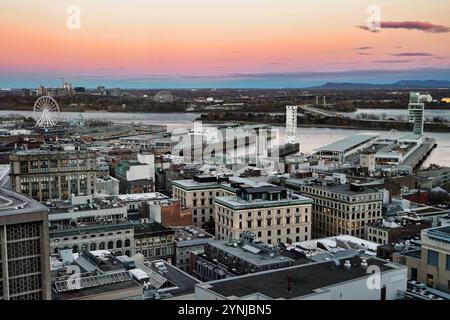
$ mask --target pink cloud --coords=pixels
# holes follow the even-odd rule
[[[383,21],[379,24],[381,29],[401,29],[414,30],[418,30],[430,33],[445,33],[450,32],[450,28],[446,26],[433,24],[429,22],[415,21],[399,21],[395,22],[391,21]],[[356,26],[359,28],[365,30],[372,31],[379,31],[377,30],[371,30],[366,26]]]

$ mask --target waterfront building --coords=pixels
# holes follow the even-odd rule
[[[410,92],[410,99],[408,107],[410,120],[413,122],[413,133],[417,135],[423,135],[424,129],[424,101],[430,102],[432,98],[430,95],[422,95],[417,92]]]
[[[314,154],[318,158],[333,161],[343,162],[345,158],[365,148],[371,144],[379,135],[367,134],[361,134],[348,137],[327,145],[317,149]]]

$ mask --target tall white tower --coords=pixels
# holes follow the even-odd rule
[[[297,106],[286,106],[286,143],[293,144],[297,143]]]
[[[422,95],[417,92],[410,92],[410,101],[408,106],[410,122],[411,120],[413,123],[413,130],[414,134],[423,135],[424,129],[424,102],[431,102],[433,98],[429,95]]]

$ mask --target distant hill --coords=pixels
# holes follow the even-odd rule
[[[380,84],[358,83],[340,83],[328,82],[322,85],[308,88],[308,89],[321,90],[361,90],[402,89],[416,89],[423,88],[421,89],[440,88],[450,88],[450,81],[440,80],[403,80],[390,84]]]

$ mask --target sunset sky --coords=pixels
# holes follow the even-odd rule
[[[386,83],[407,79],[433,79],[450,80],[450,5],[448,0],[318,0],[312,1],[290,0],[43,0],[0,0],[0,88],[36,87],[41,84],[48,86],[60,86],[62,76],[76,86],[94,87],[98,85],[127,88],[254,87],[298,87],[321,84],[328,81]],[[367,30],[366,23],[369,16],[366,9],[371,5],[378,5],[381,10],[381,29],[378,33]],[[78,5],[81,10],[81,29],[69,30],[66,25],[68,17],[67,8],[71,5]]]

